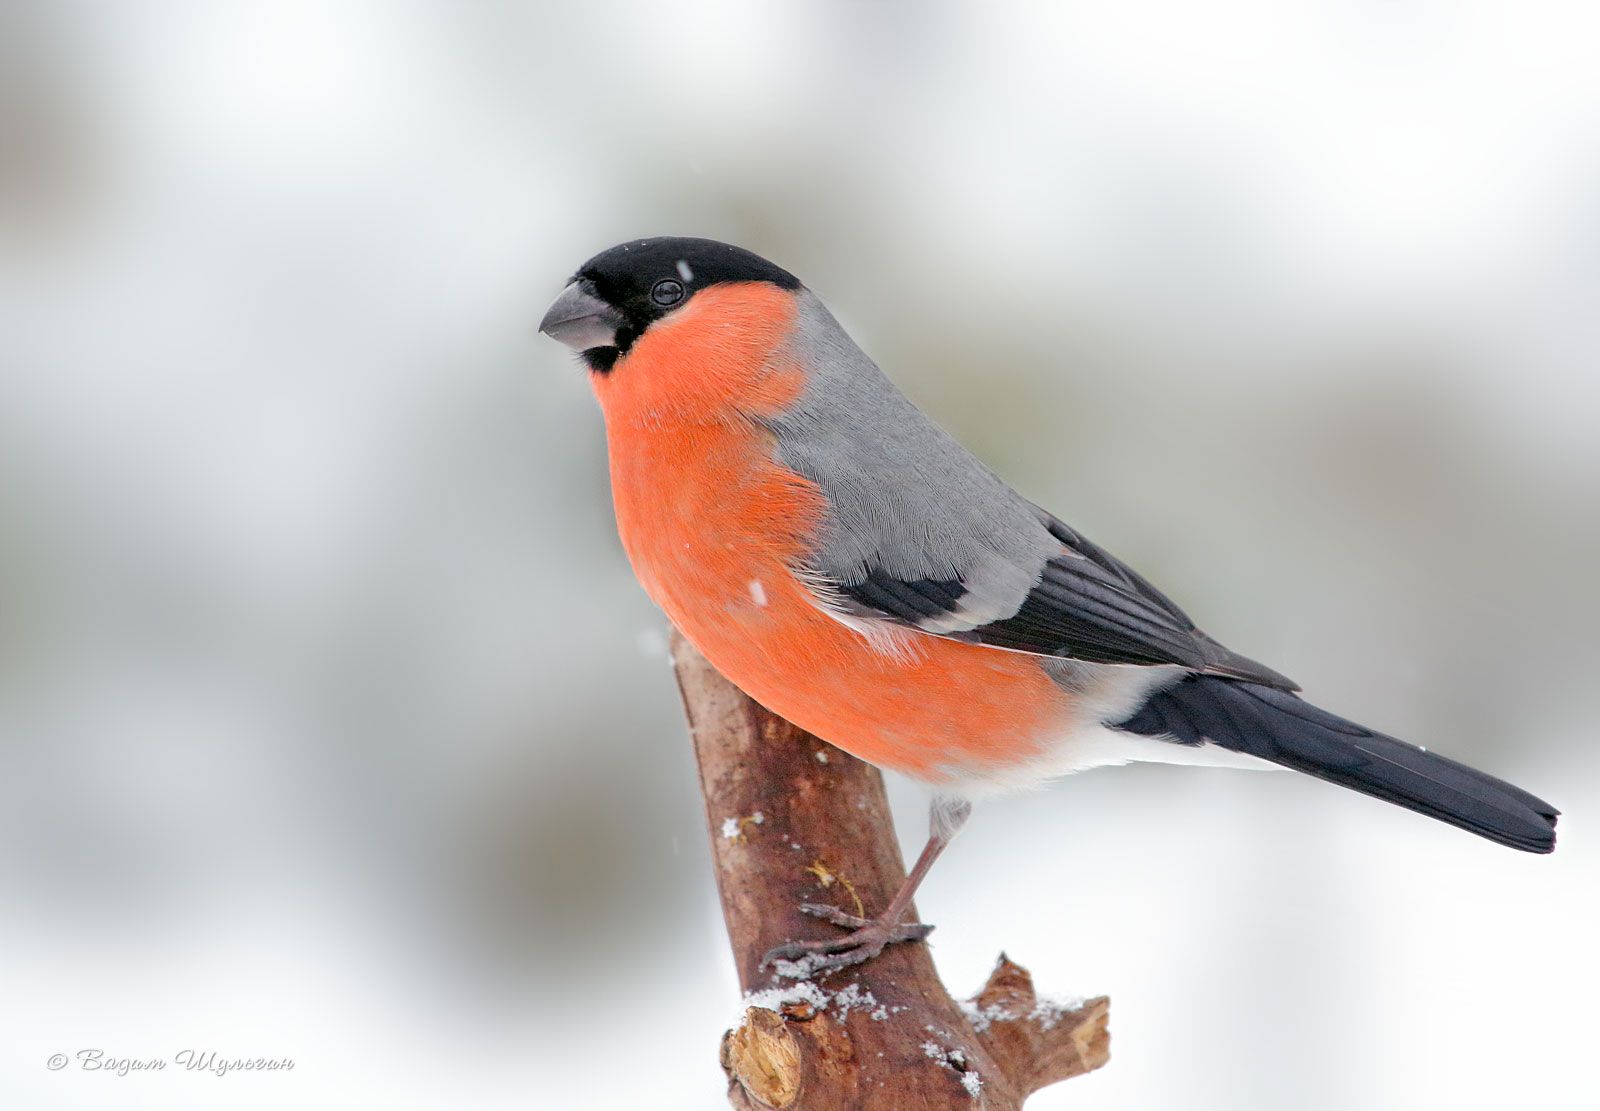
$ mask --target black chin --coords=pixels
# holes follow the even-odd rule
[[[581,357],[593,373],[608,374],[622,353],[618,347],[607,346],[587,349],[581,352]]]

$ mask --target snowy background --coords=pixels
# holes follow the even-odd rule
[[[9,1107],[718,1108],[717,1039],[737,1002],[661,620],[631,579],[610,521],[600,421],[578,366],[533,326],[577,262],[627,236],[697,233],[744,243],[802,275],[902,387],[1024,491],[1160,582],[1222,640],[1295,676],[1320,703],[1509,777],[1567,810],[1557,855],[1533,859],[1301,777],[1158,768],[1102,770],[979,811],[920,899],[948,985],[974,990],[1003,946],[1051,990],[1113,995],[1113,1064],[1035,1099],[1037,1109],[1593,1108],[1600,781],[1594,708],[1600,616],[1600,18],[1589,3],[1081,4],[160,2],[41,2],[0,8],[0,984],[0,1102]],[[288,1075],[108,1075],[45,1068],[49,1055],[92,1047],[139,1058],[192,1049],[295,1059]],[[921,795],[892,784],[908,844],[921,840]]]

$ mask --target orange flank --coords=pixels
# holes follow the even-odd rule
[[[613,494],[620,535],[636,574],[656,603],[720,671],[764,706],[865,760],[932,782],[1041,756],[1071,725],[1071,700],[1032,657],[908,631],[886,649],[820,610],[793,570],[812,548],[822,516],[823,496],[811,482],[775,462],[773,436],[758,422],[798,396],[804,376],[778,355],[794,321],[793,295],[766,282],[708,287],[678,312],[649,329],[610,373],[592,376],[607,424]]]

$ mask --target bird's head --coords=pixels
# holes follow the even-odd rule
[[[751,252],[735,246],[701,238],[661,237],[627,241],[596,255],[581,266],[544,316],[539,330],[580,353],[592,372],[608,375],[642,338],[684,318],[692,307],[714,316],[740,298],[730,295],[729,287],[758,285],[792,294],[801,288],[795,276]]]

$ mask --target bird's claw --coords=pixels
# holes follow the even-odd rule
[[[847,913],[829,904],[806,903],[798,908],[802,913],[819,918],[841,927],[851,929],[861,929],[871,924],[872,920]]]
[[[889,923],[881,919],[865,919],[821,904],[805,904],[800,909],[805,913],[853,931],[832,939],[789,942],[769,950],[760,961],[760,968],[773,967],[778,975],[794,979],[807,979],[819,974],[862,963],[876,956],[891,943],[923,940],[933,931],[933,925],[912,922]]]

